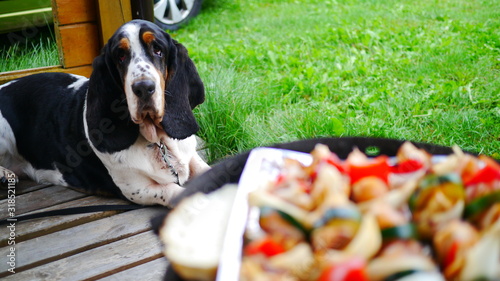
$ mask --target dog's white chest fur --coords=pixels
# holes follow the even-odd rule
[[[137,182],[141,176],[144,176],[144,180],[148,183],[164,185],[171,183],[183,184],[189,178],[189,162],[196,152],[191,148],[196,147],[196,141],[194,136],[181,140],[174,140],[166,137],[162,138],[163,143],[167,146],[169,157],[169,163],[165,162],[160,152],[158,145],[150,143],[141,136],[136,141],[130,148],[114,153],[104,153],[94,150],[103,163],[107,168],[115,183],[123,190],[122,186]],[[173,165],[170,168],[168,164]]]
[[[162,144],[166,146],[167,156],[163,156],[160,150],[159,144],[148,142],[141,134],[134,144],[127,149],[112,153],[101,152],[89,141],[91,147],[108,171],[114,182],[120,189],[124,196],[135,203],[144,204],[150,204],[155,203],[164,205],[168,205],[170,200],[183,190],[181,186],[192,174],[198,174],[210,168],[200,157],[196,151],[196,138],[194,135],[184,139],[180,140],[169,138],[165,133],[161,133],[158,137]],[[84,125],[86,137],[90,140],[86,117],[86,105],[84,108]],[[168,157],[168,162],[163,158]]]

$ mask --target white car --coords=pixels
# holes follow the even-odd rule
[[[155,23],[159,26],[164,29],[171,30],[175,30],[179,29],[182,25],[186,24],[189,20],[197,15],[200,11],[202,4],[202,0],[154,0],[154,11]]]

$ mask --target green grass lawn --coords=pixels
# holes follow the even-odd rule
[[[188,48],[206,86],[207,101],[195,111],[202,129],[199,134],[207,143],[210,162],[259,146],[307,138],[330,136],[362,136],[396,138],[450,146],[455,144],[466,150],[491,155],[500,159],[500,11],[497,0],[461,0],[449,1],[427,0],[414,1],[404,0],[251,0],[245,1],[223,0],[204,0],[203,10],[187,27],[170,34]]]
[[[171,35],[187,47],[206,85],[207,100],[195,112],[202,128],[200,135],[207,142],[211,161],[258,146],[307,138],[326,136],[369,136],[412,140],[450,146],[455,144],[466,150],[487,154],[500,159],[500,10],[496,0],[417,1],[401,0],[339,0],[335,1],[287,0],[263,1],[205,0],[201,14],[187,26]]]
[[[27,69],[38,67],[47,66],[60,65],[58,52],[52,25],[48,27],[39,27],[27,29],[24,32],[22,31],[0,34],[0,72]]]

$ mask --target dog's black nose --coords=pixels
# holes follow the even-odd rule
[[[147,98],[151,96],[155,91],[156,85],[153,80],[141,80],[132,84],[132,90],[137,97],[142,98]]]

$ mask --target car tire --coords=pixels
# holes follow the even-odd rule
[[[192,18],[199,14],[202,4],[202,0],[154,0],[154,15],[156,24],[163,29],[173,31],[178,30],[182,26],[189,22]],[[172,3],[176,4],[172,10]]]

